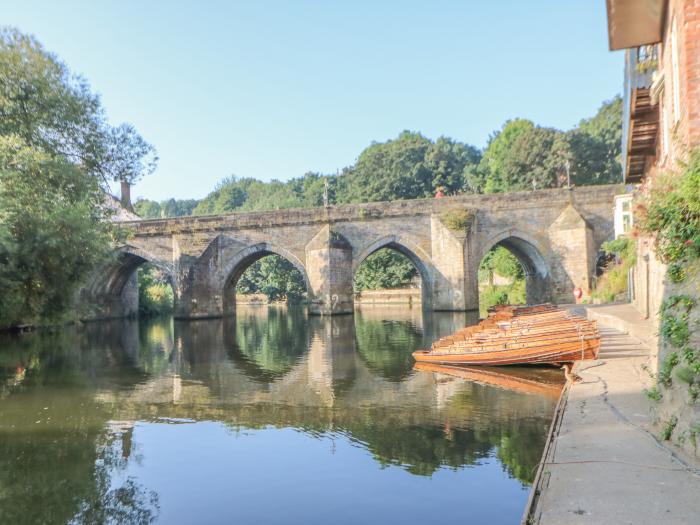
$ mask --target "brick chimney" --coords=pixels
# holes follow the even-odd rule
[[[121,200],[120,200],[122,207],[131,212],[134,212],[133,207],[131,202],[130,189],[131,184],[127,181],[123,180],[121,182]]]

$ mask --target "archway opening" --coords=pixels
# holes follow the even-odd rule
[[[144,257],[127,251],[120,253],[109,263],[103,269],[96,284],[97,288],[92,291],[102,311],[101,317],[111,318],[130,317],[148,317],[171,314],[174,310],[175,302],[175,294],[172,281],[172,277],[166,268],[150,262]]]
[[[297,305],[306,303],[308,295],[308,286],[306,277],[299,265],[282,256],[267,249],[259,249],[243,258],[232,271],[224,287],[224,309],[227,314],[234,314],[238,305],[263,305],[278,304]]]
[[[517,304],[526,304],[526,291],[525,276],[523,267],[516,257],[506,248],[502,246],[495,246],[488,252],[481,261],[478,272],[479,282],[479,309],[482,316],[486,315],[488,309],[494,305]]]
[[[138,289],[138,309],[139,317],[152,317],[172,314],[174,310],[175,302],[174,290],[173,290],[170,279],[166,272],[152,263],[145,262],[136,269]]]
[[[479,306],[480,314],[485,316],[489,307],[496,305],[536,304],[548,301],[548,278],[549,272],[544,259],[536,247],[527,241],[516,237],[508,237],[497,242],[487,251],[480,261],[478,273]]]
[[[415,255],[397,243],[387,243],[368,255],[356,268],[353,280],[353,288],[356,304],[384,304],[411,305],[423,302],[423,297],[426,287],[425,271]]]

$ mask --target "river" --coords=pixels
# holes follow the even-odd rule
[[[234,319],[192,321],[156,320],[99,322],[56,330],[0,337],[0,524],[122,523],[210,524],[219,523],[465,523],[514,524],[520,519],[543,447],[562,380],[559,370],[523,371],[517,381],[471,380],[438,371],[416,371],[410,352],[475,320],[464,313],[423,313],[420,308],[376,307],[361,308],[355,315],[330,318],[308,317],[302,308],[240,307]],[[530,384],[528,374],[547,387],[519,388],[519,383]]]

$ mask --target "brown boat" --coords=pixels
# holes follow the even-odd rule
[[[561,364],[586,359],[596,359],[600,345],[600,338],[595,321],[590,321],[549,304],[522,307],[499,307],[490,311],[488,317],[477,325],[465,328],[450,336],[444,337],[434,343],[430,350],[422,350],[412,353],[416,361],[452,365],[502,365],[525,364]]]
[[[472,367],[452,366],[429,363],[415,363],[414,370],[442,374],[478,383],[523,393],[539,395],[553,399],[558,399],[564,383],[564,377],[558,369],[540,369],[539,374],[532,368],[525,370],[521,367],[496,368],[484,367]]]

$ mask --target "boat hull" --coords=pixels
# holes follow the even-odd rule
[[[487,350],[482,352],[470,351],[459,353],[440,352],[419,350],[413,353],[413,357],[417,362],[421,362],[451,365],[490,365],[494,366],[524,364],[557,364],[568,363],[580,360],[597,358],[599,347],[599,340],[588,340],[569,344],[544,345],[535,347],[506,350]]]

